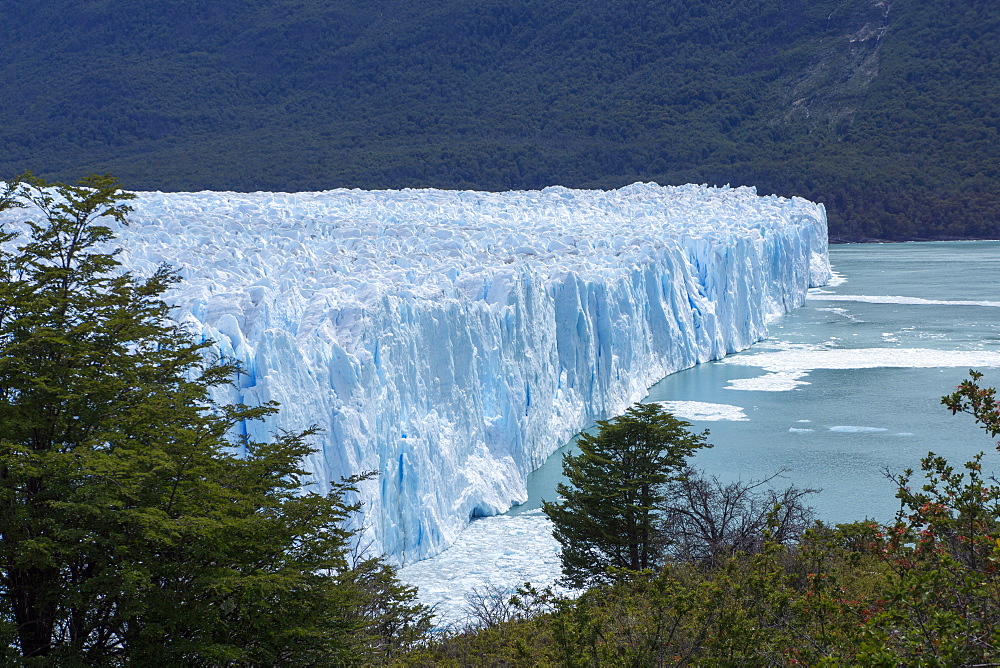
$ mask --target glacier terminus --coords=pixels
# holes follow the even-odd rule
[[[137,193],[131,225],[116,231],[126,269],[145,276],[163,262],[172,265],[185,280],[168,294],[176,318],[215,343],[214,352],[238,359],[244,371],[217,399],[253,405],[276,399],[281,413],[264,423],[246,424],[247,434],[262,440],[280,429],[322,428],[306,466],[321,491],[329,480],[372,469],[380,475],[362,485],[368,542],[400,565],[431,556],[448,547],[473,517],[497,514],[526,499],[526,476],[563,443],[596,419],[614,416],[644,396],[648,387],[670,373],[746,348],[765,337],[770,320],[803,303],[808,289],[830,279],[825,209],[804,199],[757,195],[753,188],[669,187],[639,183],[608,192],[559,188],[505,193],[429,190],[374,191],[340,190],[312,193]]]

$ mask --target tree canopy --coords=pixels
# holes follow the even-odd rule
[[[9,662],[76,664],[298,664],[352,662],[382,656],[417,636],[428,624],[427,612],[381,559],[352,554],[352,522],[361,505],[347,501],[361,476],[335,483],[327,496],[302,489],[309,432],[276,434],[272,442],[260,443],[233,435],[241,421],[260,419],[278,406],[221,405],[212,400],[211,389],[227,382],[238,368],[228,360],[207,358],[208,341],[200,341],[171,319],[163,294],[177,279],[166,266],[144,279],[122,271],[113,246],[113,225],[127,224],[129,198],[111,177],[90,176],[75,186],[51,185],[28,175],[7,185],[0,198],[0,209],[24,209],[22,218],[0,230],[0,654]]]
[[[575,587],[615,579],[628,571],[634,572],[657,566],[660,560],[658,545],[659,511],[667,496],[667,485],[685,465],[686,459],[700,448],[707,447],[707,432],[696,434],[689,431],[690,423],[675,418],[657,404],[637,404],[612,421],[599,420],[597,435],[582,433],[577,443],[580,453],[563,455],[563,472],[569,484],[559,483],[556,491],[564,500],[556,502],[543,502],[543,511],[554,523],[554,535],[561,545],[561,557],[564,579]]]

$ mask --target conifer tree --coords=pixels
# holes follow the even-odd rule
[[[218,405],[209,390],[230,380],[237,367],[226,360],[207,360],[208,341],[199,341],[172,320],[162,294],[179,279],[165,266],[143,280],[121,270],[111,226],[127,224],[129,195],[109,176],[91,176],[76,186],[50,185],[28,174],[0,192],[0,211],[9,210],[0,229],[0,654],[8,663],[18,661],[79,665],[222,664],[296,665],[370,660],[417,636],[428,624],[427,612],[380,558],[350,560],[350,519],[361,507],[344,500],[363,476],[336,483],[328,495],[301,492],[309,432],[280,434],[267,444],[231,437],[234,425],[275,413],[276,406]],[[12,224],[10,212],[24,214]]]
[[[560,502],[543,502],[543,512],[554,522],[554,535],[562,547],[561,557],[564,582],[579,587],[621,578],[632,572],[654,567],[658,564],[657,535],[658,509],[666,499],[666,486],[684,468],[686,459],[698,449],[711,446],[706,443],[708,431],[698,434],[688,431],[690,424],[674,417],[657,404],[637,404],[613,421],[598,421],[597,435],[582,434],[578,442],[580,455],[564,454],[563,473],[570,483],[557,485],[557,493],[564,499]]]

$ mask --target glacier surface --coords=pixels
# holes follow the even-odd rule
[[[751,188],[635,184],[613,191],[585,191],[554,187],[538,191],[497,193],[426,190],[380,191],[339,190],[317,193],[137,193],[131,225],[118,231],[124,265],[142,275],[166,262],[185,279],[169,296],[175,317],[215,343],[217,352],[240,360],[245,370],[221,398],[253,405],[276,399],[282,412],[268,422],[245,425],[249,435],[262,440],[277,430],[321,426],[317,452],[307,462],[317,485],[354,473],[376,469],[380,477],[363,485],[368,541],[402,565],[430,556],[449,546],[473,517],[495,515],[526,499],[526,475],[582,427],[623,410],[666,374],[746,348],[766,336],[768,321],[805,301],[807,289],[830,280],[824,207],[798,198],[761,197]]]

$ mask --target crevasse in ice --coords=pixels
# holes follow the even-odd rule
[[[176,317],[216,343],[217,352],[237,358],[246,370],[221,399],[256,404],[273,399],[281,403],[281,414],[266,422],[245,425],[250,436],[263,439],[277,430],[321,426],[317,452],[306,462],[318,485],[359,471],[378,470],[379,478],[363,485],[369,541],[400,564],[412,562],[445,549],[473,516],[499,513],[526,497],[526,476],[552,451],[593,420],[614,415],[642,397],[651,384],[669,373],[743,349],[767,335],[767,321],[804,302],[807,288],[830,278],[824,207],[798,198],[759,197],[753,188],[666,187],[636,184],[613,191],[587,191],[553,187],[538,191],[498,193],[427,190],[379,191],[340,190],[315,193],[138,193],[129,227],[118,231],[126,268],[143,275],[166,261],[185,279],[169,296]]]

